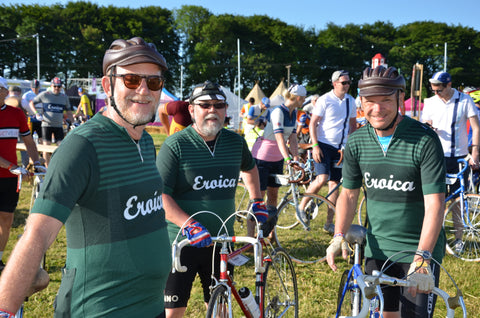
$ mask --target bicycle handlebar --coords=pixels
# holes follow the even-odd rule
[[[244,236],[234,236],[220,235],[222,236],[212,237],[211,236],[212,242],[225,243],[241,243],[252,244],[254,249],[255,271],[258,273],[262,273],[266,270],[262,265],[262,244],[259,238]],[[182,265],[180,260],[181,250],[186,246],[191,245],[187,238],[179,242],[174,241],[172,245],[172,272],[178,271],[179,272],[187,272],[187,267]]]
[[[288,181],[289,185],[291,183],[298,183],[302,184],[305,174],[304,168],[302,168],[299,164],[295,162],[296,163],[292,163],[288,166],[290,167],[295,171],[300,171],[300,175],[297,179],[289,180]],[[295,175],[294,174],[293,171],[290,171],[290,168],[289,171],[291,176]]]
[[[469,165],[467,160],[462,158],[461,158],[457,160],[457,162],[463,164],[463,168],[457,173],[455,174],[451,174],[447,173],[447,178],[457,178],[461,175],[468,169]]]
[[[354,316],[340,316],[340,318],[353,318],[368,317],[371,299],[375,296],[377,296],[383,301],[382,293],[380,288],[380,284],[392,286],[411,287],[416,285],[411,281],[392,277],[378,271],[373,271],[371,275],[361,275],[357,277],[357,284],[361,290],[362,300],[362,308],[358,315]],[[442,298],[445,303],[447,310],[446,318],[453,318],[455,314],[455,308],[462,307],[463,318],[467,318],[467,313],[465,303],[461,292],[458,288],[456,295],[452,298],[447,292],[435,286],[432,292]]]

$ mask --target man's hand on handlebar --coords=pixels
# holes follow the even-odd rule
[[[330,244],[326,251],[326,256],[327,262],[333,271],[337,271],[337,267],[334,260],[336,256],[340,254],[340,252],[341,252],[343,259],[347,259],[350,249],[347,243],[344,239],[343,234],[336,234],[332,240],[331,239]]]
[[[416,286],[409,287],[408,291],[411,295],[415,297],[417,292],[424,293],[430,293],[435,286],[434,277],[431,271],[430,265],[424,261],[414,261],[410,266],[408,274],[407,280],[411,281]]]
[[[191,220],[182,230],[182,234],[186,236],[189,241],[191,246],[198,247],[198,248],[210,246],[212,243],[211,236],[207,229],[201,224],[195,220]]]
[[[267,210],[264,202],[263,199],[258,199],[260,200],[254,200],[252,203],[252,211],[260,224],[261,222],[262,224],[266,222],[268,218],[268,212]]]

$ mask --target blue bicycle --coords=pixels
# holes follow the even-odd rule
[[[447,240],[446,249],[449,254],[466,261],[480,261],[480,194],[466,193],[464,174],[469,167],[468,162],[464,159],[459,159],[459,173],[455,174],[447,174],[447,184],[452,184],[459,180],[460,186],[456,191],[447,197],[445,201],[447,205],[443,225],[446,235]]]
[[[383,317],[383,307],[384,301],[381,289],[382,285],[397,286],[407,287],[412,286],[410,281],[405,278],[396,278],[388,276],[381,271],[375,271],[370,275],[365,275],[362,270],[362,250],[366,236],[366,230],[363,226],[352,224],[349,230],[345,236],[345,240],[354,248],[354,264],[350,270],[345,270],[342,276],[338,293],[336,318],[355,317],[359,317],[363,318],[368,317],[374,318]],[[456,289],[456,295],[452,298],[446,291],[435,287],[432,292],[442,298],[446,306],[446,318],[454,317],[455,309],[459,307],[462,309],[463,317],[467,317],[467,313],[461,290],[458,287],[453,279],[443,267],[436,260],[431,259],[440,266],[452,281],[453,285]],[[405,251],[410,255],[415,253],[415,251]]]

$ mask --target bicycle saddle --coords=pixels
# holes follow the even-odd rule
[[[366,237],[366,228],[360,225],[354,224],[352,224],[347,232],[345,236],[345,240],[351,245],[358,244],[363,245]]]

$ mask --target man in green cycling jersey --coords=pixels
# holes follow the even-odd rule
[[[399,114],[399,106],[404,102],[405,80],[394,67],[387,68],[378,65],[375,69],[367,68],[359,82],[360,93],[362,105],[368,123],[350,136],[344,152],[343,179],[343,189],[337,202],[335,231],[334,238],[327,251],[327,262],[333,270],[337,269],[333,258],[341,251],[343,238],[353,220],[361,185],[365,183],[368,215],[367,242],[365,248],[365,270],[368,275],[374,270],[380,270],[386,259],[401,251],[408,250],[417,251],[415,255],[394,263],[385,273],[391,276],[406,277],[415,282],[417,288],[410,288],[409,292],[399,287],[388,287],[383,289],[385,304],[384,317],[432,317],[436,299],[430,292],[439,279],[439,266],[430,260],[432,256],[439,262],[443,259],[445,247],[445,237],[442,227],[445,194],[445,167],[442,148],[438,137],[434,131],[424,124]]]

